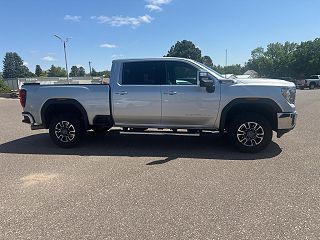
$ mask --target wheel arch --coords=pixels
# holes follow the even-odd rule
[[[41,118],[44,128],[48,128],[51,120],[53,116],[65,113],[74,114],[76,114],[82,121],[84,125],[85,129],[87,129],[89,125],[88,116],[86,111],[82,105],[81,103],[74,99],[48,99],[43,105],[41,109]]]
[[[283,112],[278,104],[274,100],[265,98],[239,98],[233,100],[225,106],[221,114],[220,121],[220,125],[219,129],[222,133],[226,128],[231,119],[237,115],[244,112],[251,112],[258,113],[262,115],[269,121],[271,125],[273,130],[277,131],[277,113]]]

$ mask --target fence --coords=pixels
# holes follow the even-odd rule
[[[68,81],[66,77],[61,78],[57,77],[44,77],[42,78],[22,78],[4,79],[6,83],[9,87],[11,90],[15,91],[19,90],[24,83],[36,83],[53,85],[56,84],[68,84]],[[69,77],[69,80],[70,84],[97,84],[108,83],[108,79],[104,79],[103,77]]]

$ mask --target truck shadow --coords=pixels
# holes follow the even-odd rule
[[[172,136],[166,135],[142,134],[124,134],[114,131],[107,134],[95,134],[89,131],[79,146],[71,149],[63,149],[56,146],[50,140],[49,135],[45,133],[29,136],[11,141],[0,145],[0,153],[25,154],[54,155],[102,156],[108,156],[149,157],[166,158],[163,160],[159,160],[148,163],[147,165],[156,165],[165,163],[180,158],[227,160],[258,160],[269,159],[279,155],[282,151],[278,144],[273,142],[263,151],[259,153],[251,154],[240,153],[231,146],[225,138],[216,133],[208,134],[204,136],[176,135]]]

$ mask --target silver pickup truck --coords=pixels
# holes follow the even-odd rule
[[[319,88],[320,86],[320,75],[313,75],[309,77],[309,78],[301,80],[298,80],[296,85],[297,87],[298,88],[303,89],[307,88],[312,89]]]
[[[272,131],[277,132],[278,138],[293,129],[296,123],[296,115],[295,103],[296,89],[293,83],[280,80],[260,79],[237,80],[226,79],[218,73],[204,65],[193,60],[178,58],[156,58],[146,59],[114,60],[112,66],[110,84],[84,85],[51,85],[29,84],[23,85],[20,91],[20,101],[23,108],[23,122],[31,124],[31,129],[48,129],[53,142],[59,146],[66,148],[75,146],[79,142],[85,130],[106,131],[115,126],[125,129],[145,129],[152,128],[177,130],[186,129],[191,132],[198,131],[219,131],[227,134],[238,149],[245,152],[257,152],[265,148],[272,141]]]

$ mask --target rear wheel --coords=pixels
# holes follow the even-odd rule
[[[272,129],[270,123],[262,115],[254,113],[247,113],[238,115],[231,120],[228,129],[228,135],[230,139],[233,143],[240,151],[245,152],[251,153],[258,152],[266,148],[270,144],[272,137]]]
[[[84,131],[81,122],[76,117],[70,116],[66,116],[62,115],[62,116],[55,117],[51,122],[49,128],[49,133],[51,138],[54,143],[60,147],[65,148],[71,148],[78,144],[79,143]]]

